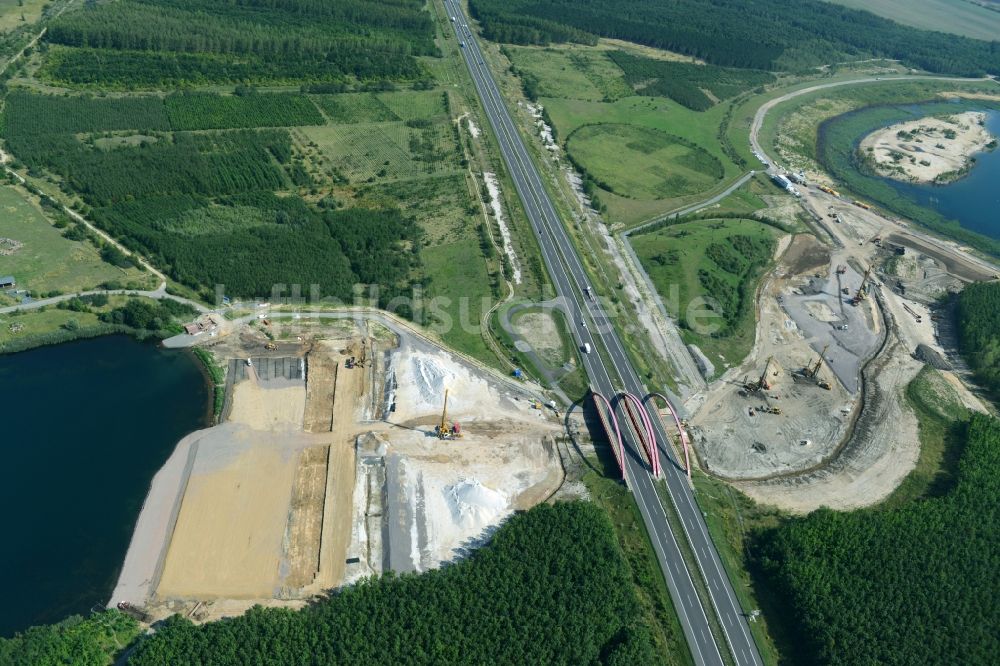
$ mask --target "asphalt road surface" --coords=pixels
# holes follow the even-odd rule
[[[444,0],[451,22],[481,101],[539,244],[548,272],[571,320],[575,339],[580,346],[589,344],[592,352],[582,354],[584,368],[593,386],[615,404],[614,395],[625,389],[641,399],[647,394],[601,304],[586,295],[587,274],[544,186],[543,181],[520,136],[457,1]],[[702,607],[692,577],[700,574],[687,570],[649,470],[638,448],[638,440],[620,406],[616,407],[625,435],[627,448],[625,458],[627,485],[633,490],[696,665],[724,664],[720,650],[729,650],[738,665],[763,665],[743,614],[680,464],[674,459],[665,430],[657,417],[653,419],[668,492],[705,582],[714,609]],[[716,612],[728,645],[717,645],[711,633],[707,613]]]

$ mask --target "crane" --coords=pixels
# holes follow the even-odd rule
[[[444,401],[440,423],[435,426],[435,432],[439,439],[457,439],[463,436],[460,424],[456,422],[449,425],[447,421],[447,406],[449,391],[447,388],[444,396]]]

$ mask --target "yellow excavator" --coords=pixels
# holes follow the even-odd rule
[[[450,390],[446,389],[444,399],[444,403],[440,423],[435,426],[435,433],[439,439],[445,440],[460,439],[463,435],[460,424],[456,422],[449,424],[447,420],[447,406],[449,391]]]

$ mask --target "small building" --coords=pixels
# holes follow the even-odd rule
[[[0,289],[10,289],[16,287],[16,279],[12,276],[2,276],[0,279]]]
[[[203,333],[203,328],[200,324],[196,323],[192,323],[184,326],[184,329],[187,334],[193,336]]]

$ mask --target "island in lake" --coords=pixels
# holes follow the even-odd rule
[[[944,184],[961,178],[968,170],[976,153],[994,148],[998,142],[985,127],[986,114],[981,112],[967,112],[943,117],[928,117],[889,126],[871,133],[860,142],[859,150],[863,161],[879,175],[906,182]]]

